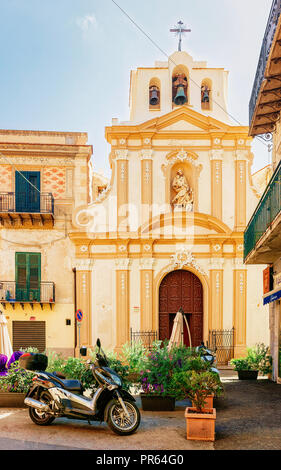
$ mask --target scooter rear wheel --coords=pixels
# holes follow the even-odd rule
[[[123,399],[124,404],[129,414],[128,418],[125,413],[121,404],[116,400],[111,400],[107,407],[107,423],[111,430],[117,434],[122,435],[128,435],[132,434],[136,431],[139,426],[140,422],[140,413],[138,407],[133,402],[129,401]]]
[[[35,408],[29,407],[29,415],[31,419],[34,423],[38,425],[45,426],[50,425],[54,420],[56,418],[47,413]],[[46,391],[43,391],[40,395],[39,399],[40,401],[45,403],[48,405],[50,405],[52,398],[50,394]]]

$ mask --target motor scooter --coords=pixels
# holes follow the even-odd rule
[[[122,388],[122,381],[116,372],[109,367],[108,359],[102,350],[99,338],[97,342],[98,350],[94,364],[88,361],[89,366],[98,385],[91,398],[84,395],[82,384],[77,380],[68,380],[59,374],[46,372],[48,359],[46,355],[28,353],[21,356],[18,362],[20,366],[34,373],[33,383],[27,393],[24,402],[29,408],[29,414],[31,419],[35,424],[43,426],[51,424],[55,418],[63,417],[82,420],[106,422],[112,431],[120,435],[130,435],[137,431],[140,423],[140,412],[132,395]]]
[[[207,348],[209,347],[205,346],[204,342],[201,342],[200,347],[199,345],[196,349],[196,352],[199,353],[200,357],[211,366],[210,369],[211,371],[216,373],[219,374],[219,370],[215,367],[216,365],[216,359],[215,355],[216,349],[214,352]]]

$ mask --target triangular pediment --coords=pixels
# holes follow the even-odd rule
[[[147,121],[139,126],[140,131],[168,131],[199,132],[205,133],[214,131],[217,132],[226,132],[229,128],[228,124],[220,122],[209,116],[206,116],[192,109],[186,105],[176,109],[171,112],[157,118]]]

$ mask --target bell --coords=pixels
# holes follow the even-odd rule
[[[150,101],[150,105],[154,106],[158,104],[159,102],[159,98],[157,89],[152,89],[151,92]]]
[[[174,103],[177,105],[182,105],[186,103],[187,102],[187,98],[184,91],[184,87],[183,86],[179,86],[177,90],[177,93],[175,98],[174,99]]]

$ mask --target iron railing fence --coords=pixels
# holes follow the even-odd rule
[[[244,261],[245,261],[250,252],[254,249],[258,241],[270,226],[281,210],[281,161],[280,161],[255,211],[248,224],[244,233]]]
[[[259,59],[252,92],[249,104],[249,115],[250,127],[252,122],[257,100],[261,86],[263,81],[268,58],[273,41],[276,29],[281,11],[281,0],[273,0],[273,1],[266,28],[264,36]]]
[[[157,331],[133,331],[131,327],[130,332],[130,342],[132,347],[134,343],[141,342],[148,350],[151,350],[154,342],[158,340],[158,335]]]
[[[209,337],[208,346],[211,350],[215,351],[216,357],[217,365],[227,365],[230,360],[234,357],[234,327],[230,330],[225,330],[221,329],[209,330]]]
[[[0,192],[0,213],[29,213],[54,214],[54,198],[52,193],[41,193],[35,196],[34,193],[26,193],[4,192]]]
[[[30,302],[51,303],[55,303],[55,286],[54,282],[42,281],[38,283],[29,284],[25,283],[18,283],[14,281],[0,281],[0,302]]]

